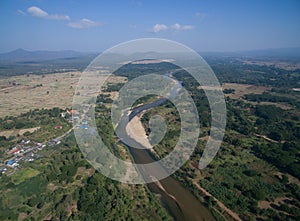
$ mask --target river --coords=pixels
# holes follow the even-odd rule
[[[150,191],[160,196],[160,200],[162,204],[167,210],[174,219],[174,220],[187,221],[194,221],[201,220],[211,221],[215,220],[211,213],[190,191],[186,189],[183,185],[170,176],[158,182],[148,183],[147,185]],[[125,139],[127,144],[130,143],[130,145],[127,145],[132,156],[136,164],[145,164],[150,163],[156,161],[156,160],[152,153],[130,137],[126,132],[126,127],[129,121],[134,117],[139,114],[143,111],[156,107],[164,103],[168,98],[161,98],[153,102],[143,105],[133,109],[129,116],[123,116],[123,119],[118,126],[120,134],[117,135],[121,138],[121,141]],[[141,168],[139,168],[139,172],[144,176],[151,176],[151,171],[145,171]],[[174,85],[173,91],[177,90],[181,85],[181,83]],[[157,170],[163,170],[163,168],[157,168]],[[175,96],[172,92],[170,96]]]

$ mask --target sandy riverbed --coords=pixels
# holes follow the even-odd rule
[[[141,116],[135,116],[128,124],[126,127],[126,131],[129,136],[136,141],[148,149],[152,149],[152,147],[149,141],[144,128],[141,122]]]

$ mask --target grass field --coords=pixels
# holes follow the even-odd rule
[[[14,184],[17,185],[30,178],[37,176],[40,172],[37,170],[33,169],[29,167],[27,168],[25,168],[21,170],[16,171],[15,173],[11,175],[11,178]]]
[[[8,115],[17,115],[28,111],[31,109],[35,109],[59,107],[62,108],[71,107],[72,99],[76,85],[80,76],[80,72],[72,72],[70,73],[60,73],[45,75],[26,75],[18,76],[7,78],[0,78],[0,87],[2,88],[0,92],[0,98],[1,102],[0,111],[0,118]]]

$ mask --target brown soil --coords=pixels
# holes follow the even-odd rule
[[[11,136],[23,135],[24,133],[28,132],[32,133],[41,128],[39,127],[35,127],[33,128],[21,129],[5,130],[0,132],[0,136],[6,136],[4,137],[9,138]]]

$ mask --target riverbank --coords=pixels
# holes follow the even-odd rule
[[[141,119],[142,115],[138,115],[134,117],[133,117],[127,125],[126,128],[126,132],[130,138],[134,139],[137,142],[147,149],[152,150],[152,146],[149,141],[143,126],[141,122]]]

